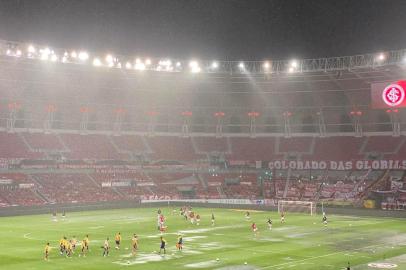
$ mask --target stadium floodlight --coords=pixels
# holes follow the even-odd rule
[[[265,61],[263,65],[264,69],[269,69],[270,67],[270,63],[267,61]]]
[[[29,45],[27,48],[28,53],[35,53],[36,51],[35,47],[33,45]]]
[[[113,63],[114,59],[115,58],[111,55],[110,54],[106,55],[105,59],[107,63]]]
[[[299,67],[298,66],[298,62],[296,60],[292,60],[290,63],[290,67],[295,68]]]
[[[86,52],[84,51],[80,51],[82,52],[79,52],[78,57],[80,60],[84,61],[88,60],[89,56],[90,55]]]
[[[54,54],[51,55],[51,60],[52,62],[56,62],[58,59],[58,57]]]
[[[212,62],[211,66],[213,69],[217,69],[219,65],[218,62],[214,61],[215,62]]]
[[[245,64],[242,62],[241,61],[238,65],[239,68],[241,69],[245,69]]]
[[[77,52],[76,51],[72,51],[70,55],[72,58],[77,58]]]
[[[40,52],[40,59],[43,60],[48,60],[50,53],[51,55],[51,50],[48,48],[44,48],[46,49],[41,49]]]
[[[93,60],[93,66],[101,66],[101,62],[100,59],[96,58]]]
[[[171,65],[171,61],[169,60],[160,60],[159,63],[160,66],[170,66]]]
[[[192,68],[200,66],[199,65],[199,63],[198,62],[193,60],[194,61],[190,61],[189,63],[189,67]]]
[[[135,64],[135,69],[138,70],[142,71],[146,69],[146,67],[144,63],[140,62]]]
[[[148,57],[145,61],[146,66],[147,65],[151,65],[152,62],[151,61]]]
[[[386,60],[384,59],[386,58],[384,53],[380,53],[377,57],[377,60],[382,61]]]
[[[125,64],[126,69],[131,69],[132,67],[131,63],[130,62],[126,62],[126,66]]]
[[[202,70],[201,69],[198,62],[193,60],[194,61],[190,61],[189,64],[189,66],[191,70],[192,73],[198,73]]]
[[[191,70],[192,73],[199,73],[201,70],[202,69],[198,66],[194,66],[196,67],[192,67]]]

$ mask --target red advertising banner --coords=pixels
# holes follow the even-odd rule
[[[375,83],[371,84],[371,102],[372,108],[381,109],[406,107],[406,80],[400,80],[400,81],[389,83],[388,82],[384,83]]]

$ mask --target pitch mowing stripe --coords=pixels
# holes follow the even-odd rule
[[[268,269],[268,268],[281,266],[295,264],[306,261],[315,259],[327,257],[331,256],[348,252],[349,251],[338,251],[340,252],[336,252],[318,256],[316,256],[300,260],[279,264],[266,266],[258,269]],[[388,246],[385,244],[378,244],[380,245],[376,245],[366,246],[361,248],[353,249],[350,251],[360,250],[368,248],[384,246]]]

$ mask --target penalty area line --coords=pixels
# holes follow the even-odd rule
[[[274,265],[271,265],[260,268],[258,269],[266,269],[270,268],[283,266],[288,265],[296,264],[302,262],[315,259],[327,257],[347,252],[349,251],[338,251],[340,252],[335,252],[318,256],[310,257],[305,259],[288,262]],[[383,246],[383,244],[378,244],[380,245],[373,245],[360,248],[354,249],[352,251],[365,249],[368,248]]]

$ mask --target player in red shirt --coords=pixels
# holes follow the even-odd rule
[[[253,232],[254,232],[254,235],[256,238],[257,234],[258,229],[256,224],[254,223],[256,222],[252,223],[251,227]]]

